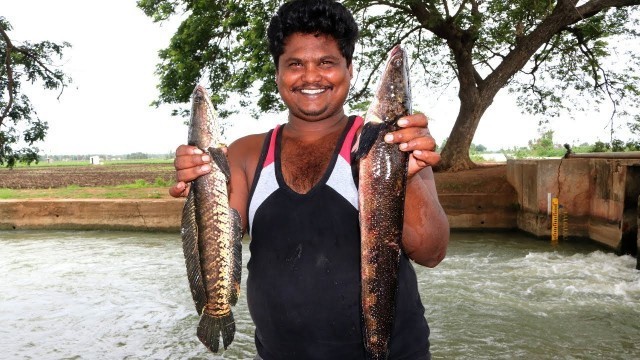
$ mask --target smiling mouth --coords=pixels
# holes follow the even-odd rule
[[[328,90],[329,88],[324,87],[322,88],[315,88],[311,89],[307,88],[297,89],[299,92],[305,95],[315,95],[320,94]]]

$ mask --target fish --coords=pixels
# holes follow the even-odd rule
[[[228,204],[228,185],[231,175],[229,165],[221,143],[221,126],[209,96],[204,87],[197,85],[192,94],[192,102],[188,135],[188,144],[195,146],[211,156],[211,172],[203,175],[190,182],[190,189],[182,211],[181,228],[182,246],[186,264],[188,281],[197,312],[200,317],[197,329],[197,338],[210,350],[217,353],[220,349],[220,337],[225,350],[233,341],[236,329],[232,308],[239,299],[241,275],[242,229],[240,214]]]
[[[408,163],[408,152],[400,151],[397,144],[389,144],[384,141],[384,136],[388,133],[398,130],[397,120],[411,113],[411,93],[406,53],[400,45],[396,45],[390,52],[383,72],[379,80],[375,95],[365,115],[364,124],[358,139],[357,149],[353,155],[355,160],[359,162],[358,177],[359,212],[361,239],[361,306],[363,322],[363,338],[368,359],[387,359],[389,350],[389,343],[393,327],[399,267],[402,245],[402,235]]]

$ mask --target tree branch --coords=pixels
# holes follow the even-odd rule
[[[497,67],[495,71],[486,78],[488,96],[494,94],[506,84],[512,76],[520,70],[539,48],[564,28],[597,14],[602,11],[612,7],[623,7],[636,5],[640,5],[640,0],[592,0],[579,7],[574,6],[579,2],[576,0],[558,0],[557,6],[553,10],[549,16],[541,22],[539,26],[530,33],[522,37],[522,41],[518,42],[515,48],[506,56],[504,61]]]
[[[14,83],[13,72],[11,60],[11,53],[14,48],[12,43],[8,35],[0,25],[0,34],[4,40],[6,45],[5,64],[7,76],[7,88],[9,99],[7,104],[5,108],[0,116],[0,127],[4,120],[9,113],[13,105],[14,99],[13,93]]]
[[[61,88],[60,92],[57,97],[58,101],[66,86],[62,80],[58,79],[58,75],[53,71],[49,69],[48,65],[44,63],[28,49],[24,47],[14,47],[15,50],[30,58],[37,63],[47,76],[57,80],[60,84]]]
[[[447,18],[450,17],[450,13],[448,4],[447,0],[441,0],[443,6],[445,11],[445,14]]]
[[[453,18],[458,18],[464,9],[468,1],[469,0],[463,0],[460,5],[458,9],[454,15]]]

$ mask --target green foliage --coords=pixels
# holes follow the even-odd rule
[[[140,152],[136,152],[134,153],[126,154],[125,157],[125,159],[131,160],[132,159],[140,160],[144,160],[149,158],[148,154]]]
[[[611,147],[609,143],[605,143],[601,141],[597,141],[594,146],[591,152],[605,152],[609,151]]]
[[[38,161],[38,149],[35,145],[44,139],[48,130],[47,122],[39,118],[27,94],[22,91],[22,83],[39,83],[43,88],[48,90],[63,89],[71,80],[58,68],[53,60],[62,58],[64,49],[71,46],[66,42],[59,44],[48,41],[33,43],[26,41],[20,44],[12,42],[9,34],[12,28],[8,20],[0,16],[0,59],[4,59],[0,65],[0,165],[11,167],[15,166],[17,162],[33,163]]]
[[[505,87],[519,95],[518,104],[527,112],[555,116],[564,110],[592,109],[606,100],[615,106],[617,116],[628,116],[638,107],[640,92],[640,56],[634,47],[624,45],[638,43],[638,1],[624,0],[614,4],[594,0],[575,2],[516,0],[512,1],[492,0],[482,1],[390,0],[386,1],[342,0],[353,13],[362,31],[354,59],[355,74],[348,102],[351,110],[365,110],[389,49],[402,42],[410,55],[413,86],[425,86],[434,93],[455,83],[460,95],[463,126],[453,127],[449,143],[453,147],[468,147],[457,152],[467,154],[479,119],[500,89]],[[271,16],[283,1],[269,0],[222,1],[204,0],[138,0],[138,6],[156,22],[184,14],[184,20],[166,49],[161,51],[157,73],[160,77],[160,97],[156,103],[187,103],[194,85],[201,80],[212,90],[212,100],[223,117],[239,110],[270,111],[282,109],[273,79],[275,69],[267,49],[266,27]]]
[[[174,183],[175,181],[168,180],[170,181],[168,181],[162,178],[159,177],[154,180],[154,186],[161,187],[168,187]]]
[[[275,68],[271,61],[266,42],[266,28],[268,20],[280,2],[275,0],[263,1],[224,1],[196,0],[171,1],[167,0],[139,0],[137,4],[145,13],[156,21],[162,21],[178,13],[187,12],[188,16],[182,23],[172,38],[168,47],[158,52],[161,62],[157,67],[156,72],[160,77],[160,98],[154,103],[184,103],[189,101],[193,89],[197,83],[202,82],[211,89],[212,102],[222,117],[227,116],[237,111],[239,105],[244,107],[250,105],[249,99],[257,98],[256,104],[261,111],[279,110],[283,107],[277,101],[276,85],[273,79]],[[174,115],[184,111],[175,110]],[[257,90],[259,95],[252,94]]]
[[[486,161],[481,154],[473,153],[475,154],[471,154],[471,160],[477,163],[486,162]]]
[[[473,155],[482,153],[487,151],[487,148],[483,145],[479,144],[479,145],[472,143],[470,146],[469,151],[470,155]]]
[[[156,187],[165,188],[172,185],[175,181],[170,180],[166,180],[160,177],[155,179],[153,183],[150,183],[143,179],[139,179],[132,183],[128,184],[124,184],[115,186],[115,188],[122,189],[137,189],[152,188]]]

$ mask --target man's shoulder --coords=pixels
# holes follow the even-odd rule
[[[228,155],[230,159],[242,160],[244,162],[251,159],[255,159],[259,158],[263,144],[268,133],[262,133],[258,134],[253,134],[241,137],[231,143],[228,147]]]
[[[229,145],[229,149],[243,150],[248,149],[253,149],[257,147],[260,148],[264,142],[264,140],[268,133],[261,133],[259,134],[253,134],[244,136],[239,138],[234,141]]]

